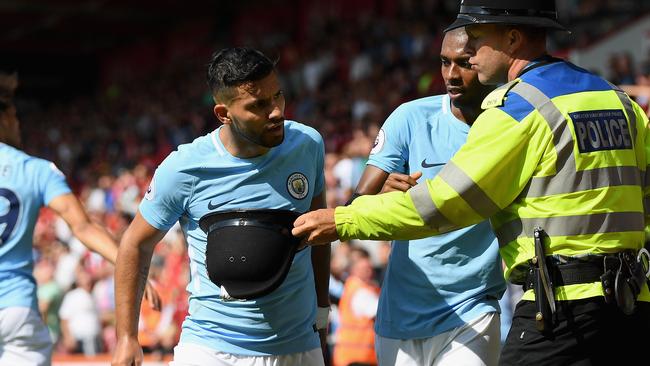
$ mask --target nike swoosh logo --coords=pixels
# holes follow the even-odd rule
[[[426,159],[423,159],[421,166],[424,168],[429,168],[439,166],[443,166],[447,163],[438,163],[430,164],[426,163]]]
[[[211,202],[211,200],[208,205],[208,209],[211,210],[217,209],[220,206],[216,205],[213,205]]]

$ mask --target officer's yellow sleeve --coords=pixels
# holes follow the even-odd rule
[[[415,208],[411,199],[407,193],[401,192],[391,192],[385,194],[361,196],[357,198],[348,206],[343,206],[335,208],[335,220],[338,234],[341,240],[357,239],[382,240],[402,240],[423,238],[439,233],[424,223]]]
[[[636,158],[645,165],[640,167],[644,175],[643,180],[644,186],[643,190],[644,196],[645,230],[646,236],[646,242],[650,240],[650,127],[648,124],[648,118],[644,111],[635,103],[634,104],[635,110],[639,126],[638,128],[639,132],[638,137],[643,142],[645,156]]]
[[[482,114],[471,129],[467,142],[433,180],[421,182],[407,193],[397,192],[380,195],[359,197],[349,206],[336,208],[335,213],[337,231],[342,241],[353,238],[382,240],[397,239],[417,239],[475,224],[491,216],[511,203],[524,188],[534,172],[551,137],[546,124],[540,124],[530,116],[519,122],[506,113],[498,109],[490,109]]]
[[[534,109],[520,121],[513,119],[510,115],[498,108],[485,110],[472,126],[466,144],[452,157],[451,161],[433,181],[430,188],[431,192],[440,192],[448,197],[442,200],[439,194],[433,195],[433,201],[442,214],[453,224],[462,227],[482,221],[510,205],[526,186],[535,172],[545,165],[554,165],[555,161],[544,161],[543,156],[548,148],[553,150],[552,135],[548,126]]]

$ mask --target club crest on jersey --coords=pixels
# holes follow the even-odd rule
[[[290,175],[287,180],[287,187],[288,191],[292,197],[299,200],[303,199],[307,196],[309,188],[308,181],[304,174],[297,172]]]
[[[380,129],[376,138],[372,149],[370,153],[371,154],[375,154],[381,151],[384,145],[385,141],[385,133],[383,129]]]
[[[582,153],[586,153],[598,151],[628,149],[632,149],[632,139],[626,118],[622,110],[598,110],[594,111],[587,111],[568,113],[573,123],[579,150]]]

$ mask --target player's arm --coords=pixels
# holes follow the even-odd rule
[[[118,249],[115,239],[102,227],[92,222],[79,201],[72,193],[67,193],[54,198],[49,202],[48,206],[56,212],[69,226],[74,236],[82,242],[88,249],[99,254],[114,265],[116,261]],[[160,310],[161,305],[159,296],[152,286],[147,285],[146,292],[146,297],[153,309]]]
[[[324,357],[326,357],[327,347],[327,322],[329,314],[329,306],[330,308],[329,295],[330,263],[331,249],[329,244],[311,248],[311,260],[315,283],[315,288],[317,299],[317,325],[322,349]],[[322,193],[312,199],[310,211],[320,209],[326,207],[326,202],[325,189]]]
[[[372,165],[367,165],[357,185],[355,192],[356,195],[373,195],[379,193],[384,185],[384,184],[389,176],[389,173],[379,168]]]
[[[325,245],[318,248],[312,248],[312,254],[311,256],[314,275],[318,306],[321,307],[327,307],[330,305],[329,300],[329,283],[330,269],[329,265],[330,261],[330,245]],[[324,190],[321,194],[313,198],[311,204],[310,211],[320,209],[326,207],[325,192]]]
[[[400,191],[404,192],[417,184],[417,180],[422,176],[422,172],[416,172],[411,174],[411,175],[394,172],[389,174],[389,173],[379,168],[372,165],[367,165],[361,178],[353,195],[353,199],[362,195],[373,195],[379,193],[383,193],[395,191]]]
[[[150,225],[138,212],[122,238],[119,249],[115,272],[116,335],[118,341],[111,365],[141,365],[143,356],[137,337],[137,331],[140,306],[154,248],[166,233]]]
[[[78,199],[71,193],[67,193],[59,196],[51,200],[48,205],[51,208],[68,224],[74,236],[82,242],[87,247],[91,250],[99,254],[111,263],[115,264],[117,253],[117,246],[116,242],[113,238],[106,230],[92,222],[86,213]]]

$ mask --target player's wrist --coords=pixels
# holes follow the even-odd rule
[[[327,329],[329,322],[329,314],[331,310],[330,306],[319,306],[317,307],[316,318],[316,328],[319,330],[323,330]]]

